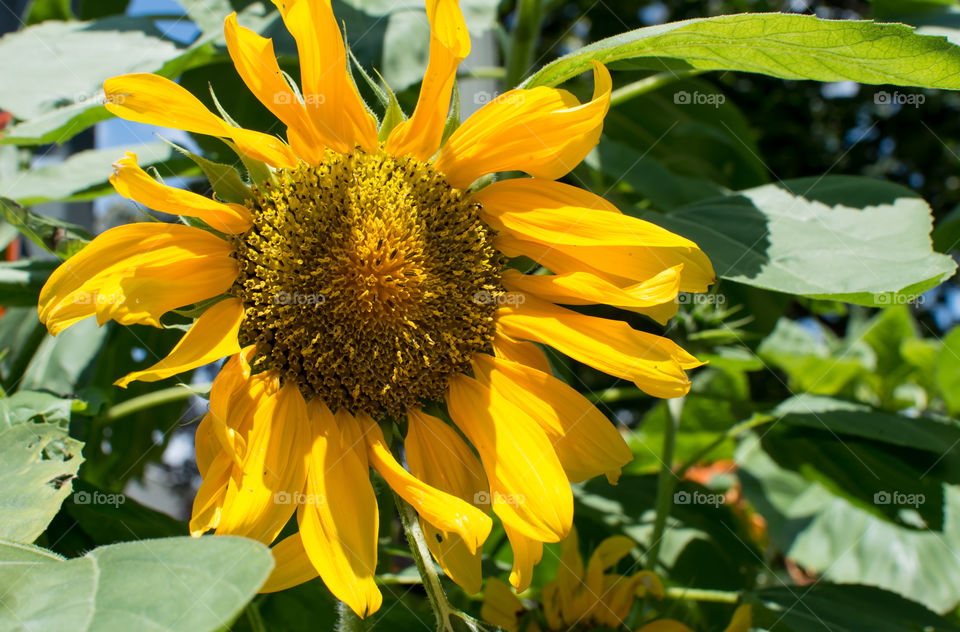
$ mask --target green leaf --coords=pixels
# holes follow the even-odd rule
[[[916,35],[911,27],[900,24],[879,24],[868,21],[842,20],[823,20],[811,15],[765,13],[721,16],[688,20],[638,29],[590,44],[545,66],[526,81],[522,87],[554,86],[590,69],[590,61],[596,60],[606,64],[622,60],[632,60],[634,65],[659,70],[699,69],[753,72],[787,79],[829,81],[851,80],[868,84],[886,84],[948,89],[960,89],[960,50],[943,38]]]
[[[61,561],[10,544],[0,544],[0,584],[8,591],[0,615],[0,629],[93,630],[100,632],[122,632],[140,628],[149,622],[149,629],[168,632],[214,632],[230,624],[267,578],[274,564],[268,548],[253,540],[229,536],[212,536],[201,538],[180,537],[124,543],[100,547],[79,558]]]
[[[818,582],[811,587],[777,587],[760,590],[748,596],[747,601],[757,600],[767,612],[755,613],[755,620],[777,630],[796,632],[916,632],[931,630],[939,632],[955,632],[960,629],[944,618],[920,604],[876,587],[863,585],[840,585]]]
[[[875,515],[908,527],[919,527],[917,518],[921,518],[929,528],[940,530],[943,526],[943,481],[956,483],[960,477],[960,457],[953,454],[953,447],[960,442],[960,429],[955,422],[941,422],[925,418],[915,419],[873,411],[866,407],[827,398],[803,396],[789,399],[773,412],[779,419],[764,432],[761,442],[763,448],[780,466],[799,473],[809,480],[819,482],[834,494]]]
[[[938,357],[936,368],[936,377],[940,392],[948,411],[952,414],[956,415],[960,414],[960,328],[954,328],[943,340],[943,347]]]
[[[203,172],[216,196],[222,201],[241,204],[252,196],[249,188],[243,181],[236,169],[229,165],[209,160],[165,139],[170,147],[186,156],[196,164]]]
[[[23,543],[33,542],[45,529],[71,491],[70,479],[76,475],[83,460],[81,453],[82,443],[69,437],[66,423],[61,423],[69,418],[69,405],[63,400],[54,400],[45,394],[20,392],[7,399],[0,399],[0,413],[5,423],[0,429],[0,538]],[[34,423],[32,419],[50,417],[48,421]]]
[[[60,258],[65,259],[79,251],[92,237],[86,230],[81,227],[56,219],[35,214],[13,201],[0,196],[0,213],[7,222],[14,226],[26,237],[41,249]]]
[[[960,566],[956,562],[952,544],[960,539],[960,490],[952,485],[946,488],[946,517],[943,533],[911,529],[888,522],[833,495],[818,483],[809,481],[798,474],[779,468],[752,439],[743,443],[736,453],[744,495],[766,520],[767,532],[774,548],[804,568],[822,574],[825,580],[841,583],[868,583],[900,594],[939,612],[953,608],[960,600]]]
[[[0,193],[25,206],[29,206],[55,200],[74,201],[93,199],[113,190],[107,180],[113,172],[113,163],[124,156],[125,152],[130,151],[137,155],[139,165],[143,168],[165,162],[176,156],[171,148],[163,143],[151,143],[82,151],[71,155],[62,162],[36,168],[17,174],[8,181],[0,180]]]
[[[596,148],[586,157],[585,162],[589,167],[609,176],[611,180],[619,185],[628,187],[634,192],[648,199],[655,208],[662,210],[670,210],[699,200],[713,198],[724,194],[724,190],[708,180],[674,173],[657,160],[627,145],[602,137]]]
[[[77,323],[55,337],[47,335],[31,358],[20,383],[22,389],[44,390],[64,395],[75,393],[77,385],[83,372],[96,361],[107,335],[108,328],[98,326],[95,318],[91,317]]]
[[[745,190],[735,195],[693,203],[667,215],[648,215],[648,219],[697,242],[708,255],[722,278],[770,290],[869,305],[905,304],[952,275],[957,266],[950,257],[931,251],[930,233],[932,221],[928,205],[912,191],[898,185],[869,178],[842,176],[828,176],[793,180]]]
[[[85,406],[83,402],[78,400],[60,398],[47,393],[22,390],[9,397],[0,398],[0,429],[11,427],[29,422],[53,424],[66,428],[72,412],[79,412],[84,410]]]
[[[36,306],[40,290],[48,277],[57,266],[57,261],[26,259],[13,262],[0,262],[0,295],[2,295],[2,303],[7,306]]]
[[[875,354],[863,341],[855,341],[849,345],[837,340],[826,328],[815,325],[807,327],[787,318],[780,318],[773,332],[758,346],[757,355],[766,362],[784,371],[788,376],[790,389],[796,392],[808,392],[833,396],[845,389],[851,381],[873,370],[876,364]]]

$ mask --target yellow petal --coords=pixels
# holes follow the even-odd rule
[[[625,536],[617,535],[604,539],[593,552],[588,563],[586,575],[586,583],[588,591],[598,596],[604,594],[604,572],[614,566],[630,553],[637,545],[633,540]],[[630,590],[632,595],[635,590]]]
[[[235,483],[232,479],[216,534],[239,535],[252,538],[268,544],[275,539],[300,503],[306,479],[306,458],[311,436],[306,405],[296,385],[288,382],[275,393],[266,392],[253,415],[252,426],[246,436],[246,450],[242,462],[242,472]]]
[[[520,363],[548,374],[553,374],[548,359],[543,351],[534,343],[523,341],[517,341],[499,332],[495,337],[492,344],[495,355],[500,358]]]
[[[546,344],[575,359],[608,374],[632,381],[641,389],[653,396],[666,398],[683,396],[689,391],[690,383],[684,371],[702,364],[669,339],[633,329],[625,322],[584,315],[529,297],[523,305],[500,307],[497,325],[505,333],[515,338],[530,340]]]
[[[308,557],[331,592],[360,616],[364,617],[378,610],[382,602],[382,596],[375,583],[379,516],[376,497],[369,479],[367,453],[363,437],[355,421],[347,415],[338,414],[337,420],[322,402],[310,402],[313,443],[308,462],[307,497],[315,502],[301,504],[298,513],[301,538]]]
[[[522,602],[504,582],[495,578],[490,578],[487,582],[481,612],[481,616],[484,620],[509,632],[518,632],[521,614],[525,610]]]
[[[605,475],[614,483],[619,477],[621,468],[633,459],[630,449],[612,423],[591,403],[573,388],[553,376],[521,364],[483,354],[475,354],[473,361],[476,376],[483,382],[490,383],[496,373],[501,374],[500,384],[505,396],[539,423],[549,438],[566,473],[571,482],[580,482],[601,474]]]
[[[693,632],[689,627],[678,621],[670,619],[661,619],[645,625],[641,628],[636,631],[638,632]]]
[[[555,579],[546,583],[541,590],[541,605],[549,630],[560,630],[563,624],[562,611],[563,605],[558,581]]]
[[[230,256],[234,246],[202,230],[182,225],[157,223],[138,223],[115,227],[99,235],[78,253],[59,266],[50,276],[41,291],[39,299],[39,316],[53,335],[84,318],[96,314],[100,325],[111,319],[121,324],[144,324],[160,327],[160,317],[172,309],[205,300],[226,292],[237,276],[237,262]]]
[[[208,412],[201,420],[197,426],[195,434],[195,457],[199,473],[201,477],[205,476],[213,460],[221,450],[213,431],[211,418]]]
[[[659,600],[663,599],[665,595],[665,590],[662,582],[658,575],[651,571],[647,570],[637,572],[634,577],[638,578],[637,595],[643,597],[649,593]]]
[[[564,622],[570,626],[582,620],[586,617],[592,601],[586,590],[584,564],[579,548],[578,532],[573,527],[569,536],[561,544],[561,555],[557,573],[557,594],[556,598]]]
[[[487,482],[480,462],[466,443],[455,430],[441,420],[411,408],[408,412],[408,431],[404,443],[406,459],[411,473],[429,485],[458,497],[477,506],[481,499],[489,497]],[[482,586],[481,563],[482,553],[479,548],[472,554],[463,539],[455,533],[444,534],[421,518],[421,525],[424,531],[428,548],[446,574],[469,593],[479,592]]]
[[[608,71],[599,62],[594,62],[594,98],[582,106],[571,93],[560,89],[541,87],[511,90],[499,96],[471,116],[453,133],[439,153],[435,166],[455,188],[465,188],[478,178],[486,174],[519,169],[533,176],[553,180],[566,174],[579,164],[599,140],[605,115],[608,109],[612,82]]]
[[[532,579],[533,569],[536,564],[540,562],[543,554],[543,543],[537,540],[532,539],[504,524],[504,529],[510,543],[513,554],[513,562],[509,580],[518,592],[522,592],[529,588]]]
[[[365,413],[359,413],[356,418],[362,429],[367,444],[369,464],[380,473],[394,491],[413,507],[423,519],[445,534],[454,533],[462,538],[468,550],[473,553],[480,549],[492,529],[492,521],[489,516],[469,502],[430,486],[409,473],[392,456],[379,426]]]
[[[229,455],[224,452],[219,452],[202,472],[203,480],[194,499],[189,527],[191,535],[198,536],[210,529],[215,529],[219,523],[231,473],[232,463]],[[198,466],[199,464],[199,450],[198,452]]]
[[[342,153],[351,152],[357,144],[369,152],[377,151],[378,141],[375,119],[367,110],[352,80],[347,73],[347,60],[340,27],[335,17],[329,0],[273,0],[280,10],[285,24],[297,43],[301,72],[302,91],[308,113],[324,145]]]
[[[565,274],[539,275],[524,274],[514,269],[505,270],[502,279],[504,286],[509,290],[521,293],[530,293],[547,301],[571,305],[605,304],[622,308],[643,308],[668,303],[674,303],[679,292],[682,264],[663,271],[647,281],[621,288],[598,276],[587,272],[574,272]]]
[[[127,120],[224,138],[230,138],[244,154],[278,168],[294,168],[297,164],[296,156],[281,140],[271,135],[232,126],[214,114],[187,90],[174,82],[158,75],[143,73],[136,73],[110,78],[104,84],[106,109],[115,115]]]
[[[431,28],[431,39],[428,65],[422,84],[416,108],[410,119],[402,122],[393,129],[386,143],[386,152],[396,156],[407,154],[424,161],[432,157],[440,146],[443,131],[449,110],[453,86],[459,64],[470,53],[470,37],[457,0],[428,0],[426,5]]]
[[[504,396],[499,382],[490,387],[463,375],[451,379],[447,401],[452,418],[479,453],[490,484],[492,508],[504,523],[531,538],[544,542],[557,542],[566,536],[572,524],[573,504],[569,483],[549,439],[537,423]]]
[[[244,312],[243,305],[239,299],[231,298],[222,301],[209,308],[200,316],[167,357],[147,369],[130,373],[114,383],[124,389],[132,381],[137,380],[147,382],[157,381],[210,363],[240,351],[238,335]]]
[[[524,253],[559,274],[576,270],[556,269],[541,258],[544,251],[557,248],[561,253],[590,266],[582,269],[589,272],[592,268],[612,277],[644,282],[671,267],[683,264],[680,291],[703,292],[715,279],[715,273],[709,260],[695,243],[649,222],[622,214],[602,198],[580,188],[557,182],[522,178],[496,182],[475,193],[472,199],[481,205],[483,218],[496,230],[507,233],[523,243],[506,241],[508,246],[526,248]]]
[[[612,629],[620,628],[624,623],[632,608],[635,598],[636,586],[638,582],[636,578],[617,575],[606,575],[603,579],[603,585],[602,590],[590,614],[593,620]]]
[[[723,632],[748,632],[752,626],[752,606],[749,604],[742,604],[737,607],[729,624]]]
[[[225,233],[238,234],[246,231],[253,225],[250,211],[240,204],[225,204],[192,192],[164,185],[152,178],[138,166],[136,153],[126,152],[125,157],[113,164],[115,171],[110,178],[110,182],[118,193],[125,198],[136,201],[152,209],[166,213],[200,218],[214,229]]]
[[[303,104],[290,87],[279,68],[272,40],[262,37],[253,31],[239,25],[235,13],[231,13],[225,20],[224,31],[229,53],[235,67],[246,85],[265,107],[287,126],[291,145],[301,159],[311,164],[317,164],[323,159],[324,147]]]
[[[255,350],[254,346],[250,345],[226,361],[213,382],[210,393],[210,409],[202,423],[207,425],[209,429],[205,431],[205,437],[211,437],[220,444],[216,451],[223,450],[238,468],[242,469],[247,446],[243,436],[249,430],[254,414],[261,403],[261,398],[265,397],[265,382],[261,379],[250,380],[251,370],[249,362]],[[215,449],[212,445],[204,449],[211,451]]]
[[[296,533],[285,538],[271,548],[275,564],[273,571],[259,592],[264,593],[277,592],[310,581],[319,575],[306,553],[300,534]]]

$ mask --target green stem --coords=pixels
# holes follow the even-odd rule
[[[483,629],[479,622],[451,605],[447,599],[431,557],[415,511],[411,506],[394,492],[394,497],[403,528],[415,562],[422,580],[422,584],[437,620],[437,632],[454,632],[451,615],[461,619],[471,631],[479,631]]]
[[[611,106],[618,105],[635,97],[658,89],[666,85],[701,74],[705,71],[698,70],[689,70],[691,71],[665,72],[656,74],[618,88],[611,93]]]
[[[104,415],[105,421],[112,421],[152,407],[187,399],[192,396],[210,390],[210,383],[189,387],[182,385],[158,390],[123,401],[109,408]]]
[[[672,503],[672,494],[675,487],[677,478],[672,468],[676,436],[685,399],[681,398],[667,400],[668,418],[664,431],[664,438],[661,459],[661,466],[658,479],[655,522],[646,559],[646,567],[654,571],[658,563],[660,546]]]
[[[338,619],[336,627],[336,632],[364,632],[366,629],[366,625],[363,619],[358,616],[350,607],[343,602],[337,601],[337,607]]]
[[[492,66],[490,67],[480,67],[469,69],[465,69],[458,73],[458,79],[496,79],[500,80],[506,78],[506,68],[498,66]]]
[[[426,543],[415,512],[411,506],[394,492],[395,501],[404,531],[409,544],[431,606],[437,620],[437,632],[453,632],[450,615],[453,608],[448,602],[436,571],[432,563]]]
[[[506,70],[506,85],[508,89],[517,86],[529,70],[533,60],[535,45],[540,26],[542,9],[541,0],[518,0],[517,19],[512,35]]]
[[[765,414],[756,413],[748,419],[736,424],[720,435],[708,445],[702,449],[681,466],[676,473],[676,478],[681,479],[688,469],[695,465],[703,459],[725,440],[735,437],[748,430],[773,421],[775,417]]]
[[[739,592],[708,589],[703,589],[680,587],[671,587],[666,589],[666,596],[672,599],[679,599],[708,602],[737,604],[741,596]]]

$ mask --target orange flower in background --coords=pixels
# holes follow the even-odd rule
[[[583,159],[599,139],[612,88],[608,70],[594,63],[594,97],[582,104],[568,91],[544,87],[511,90],[476,112],[442,142],[458,65],[469,53],[470,39],[456,0],[427,0],[432,31],[429,63],[415,111],[391,130],[377,124],[350,77],[341,33],[328,0],[275,2],[298,47],[301,69],[300,89],[290,85],[278,67],[272,43],[227,17],[224,30],[230,55],[246,85],[286,128],[285,139],[229,124],[176,83],[153,74],[114,77],[105,83],[108,110],[124,119],[218,137],[269,169],[242,200],[218,200],[163,185],[141,170],[133,153],[117,161],[111,182],[119,194],[156,210],[194,218],[213,230],[179,224],[137,223],[107,230],[54,272],[40,294],[40,317],[54,335],[84,318],[159,326],[164,313],[190,304],[208,306],[166,358],[117,382],[156,381],[228,357],[210,391],[210,409],[197,430],[197,462],[203,479],[191,521],[191,532],[242,535],[272,544],[295,513],[300,530],[273,545],[276,567],[264,590],[281,590],[318,576],[361,617],[378,610],[382,597],[376,585],[378,508],[368,469],[372,467],[418,512],[432,553],[449,576],[471,593],[481,588],[480,550],[492,527],[488,507],[501,519],[514,551],[513,585],[524,590],[545,543],[563,540],[571,530],[573,505],[570,483],[604,474],[614,483],[632,454],[611,422],[574,389],[553,376],[538,342],[608,374],[628,380],[655,397],[680,397],[690,389],[686,370],[701,364],[674,343],[617,321],[582,314],[558,305],[609,304],[665,321],[675,313],[678,291],[703,292],[715,277],[709,260],[695,244],[645,221],[623,215],[603,198],[558,181]],[[379,424],[395,421],[405,430],[406,469],[394,458]],[[506,267],[508,257],[532,257],[552,274],[524,274]],[[473,187],[485,175],[521,170],[530,176]]]

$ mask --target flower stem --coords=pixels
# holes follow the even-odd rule
[[[187,399],[191,396],[208,392],[211,384],[200,384],[202,385],[190,386],[180,385],[155,391],[141,395],[119,403],[111,407],[105,412],[104,417],[108,422],[153,407],[173,402]]]
[[[659,560],[660,546],[671,507],[672,495],[677,479],[672,467],[676,436],[685,399],[681,398],[667,400],[668,419],[664,431],[664,438],[661,459],[661,466],[658,481],[656,503],[656,515],[650,545],[646,558],[646,567],[651,570],[655,570]]]
[[[511,43],[506,71],[506,85],[508,89],[516,87],[528,72],[532,63],[536,41],[539,31],[542,11],[541,0],[519,0],[516,16],[516,23],[512,33]]]
[[[709,589],[703,589],[680,587],[671,587],[666,589],[666,595],[672,599],[680,599],[696,601],[720,603],[737,603],[740,598],[740,592]]]
[[[448,601],[435,568],[415,511],[411,506],[394,492],[394,497],[403,528],[430,604],[436,618],[438,632],[456,632],[451,621],[451,616],[461,619],[471,631],[479,631],[485,629],[473,618],[454,607]]]
[[[335,628],[336,632],[364,632],[367,628],[365,622],[344,602],[338,601],[337,606],[338,620]]]
[[[701,74],[706,71],[698,70],[688,70],[684,71],[671,71],[663,72],[647,77],[626,85],[611,92],[611,106],[617,105],[638,96],[658,89],[666,85]]]

